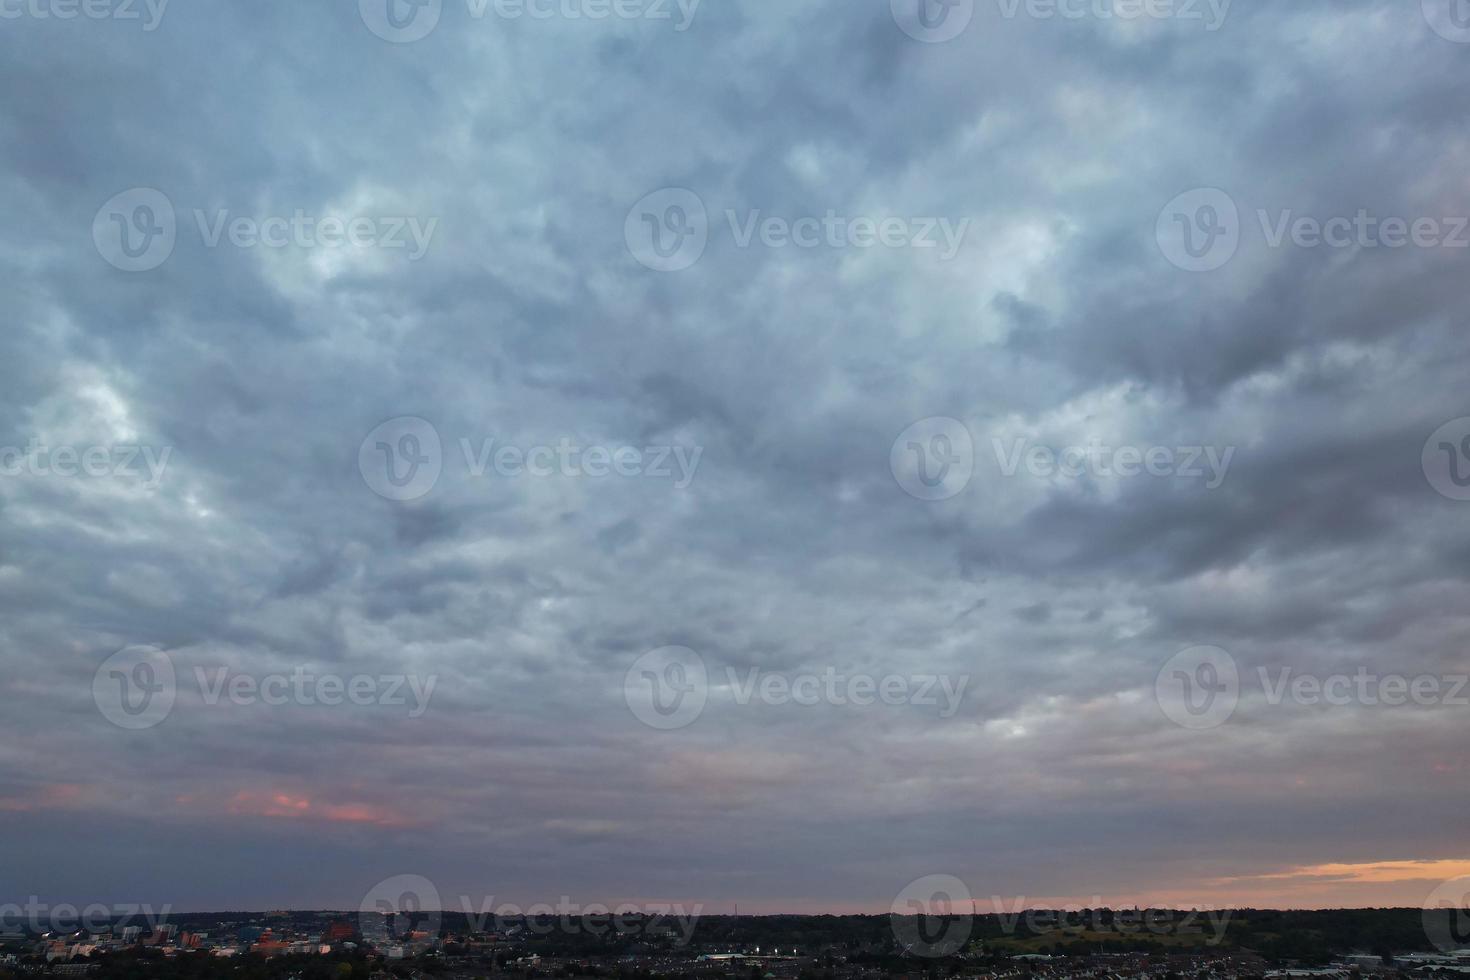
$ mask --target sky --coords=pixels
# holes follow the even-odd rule
[[[952,875],[980,905],[1417,906],[1470,893],[1467,733],[1470,618],[1470,335],[1466,331],[1470,19],[1460,0],[1149,0],[684,0],[335,0],[327,2],[0,1],[0,265],[5,283],[0,349],[0,899],[169,905],[179,909],[355,908],[386,879],[428,880],[444,901],[700,902],[709,912],[882,912],[914,882]]]

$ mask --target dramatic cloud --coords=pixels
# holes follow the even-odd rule
[[[0,745],[1,895],[200,907],[351,907],[391,875],[424,875],[447,897],[701,900],[711,909],[879,911],[920,875],[955,874],[977,895],[1221,904],[1417,904],[1464,867],[1470,655],[1470,332],[1465,331],[1470,149],[1457,96],[1470,78],[1470,35],[1434,1],[1150,4],[963,0],[940,21],[928,0],[480,3],[345,2],[87,5],[17,0],[0,8],[0,190],[6,323],[0,334],[0,643],[7,736]]]

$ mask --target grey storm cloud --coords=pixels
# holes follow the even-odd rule
[[[0,546],[0,651],[6,707],[0,762],[0,827],[9,841],[0,894],[218,907],[353,907],[375,882],[405,871],[430,877],[444,894],[735,901],[752,910],[882,909],[913,878],[956,873],[979,894],[1209,897],[1205,883],[1328,864],[1464,859],[1465,707],[1270,705],[1257,672],[1455,674],[1469,671],[1470,505],[1437,492],[1420,459],[1431,432],[1470,413],[1464,267],[1470,248],[1271,245],[1266,228],[1282,214],[1443,220],[1470,214],[1462,99],[1470,49],[1416,2],[1234,2],[1216,30],[1187,17],[1038,16],[999,0],[977,0],[966,28],[938,44],[910,36],[889,0],[706,1],[665,18],[507,17],[482,4],[445,0],[430,34],[398,44],[367,2],[167,4],[158,18],[55,17],[56,2],[25,0],[0,19],[0,260],[7,284],[0,354]],[[439,683],[422,718],[387,704],[213,703],[198,676],[219,670],[248,677],[433,675]],[[907,704],[739,704],[737,679],[760,675],[970,678],[953,718]],[[1155,702],[1158,672],[1181,649],[1225,648],[1243,677],[1239,710],[1210,732],[1175,726]],[[708,704],[693,725],[660,732],[630,712],[624,685],[638,657],[671,645],[695,650],[708,668]],[[1218,487],[1182,474],[1005,470],[1016,441],[1061,455],[1071,446],[1233,450]],[[92,682],[110,654],[138,644],[167,651],[178,697],[161,725],[126,731],[99,712]],[[1238,210],[1239,249],[1211,271],[1179,269],[1158,236],[1170,200],[1200,187],[1222,190]],[[971,478],[947,500],[917,499],[890,460],[900,433],[930,418],[956,419],[971,435]],[[635,203],[669,187],[692,191],[708,217],[705,250],[687,269],[657,272],[631,244]],[[172,252],[152,268],[126,272],[93,241],[110,200],[141,187],[162,193],[174,211]],[[1266,879],[1221,893],[1260,903],[1412,904],[1432,883],[1295,891]],[[968,227],[958,251],[853,242],[860,219]],[[432,430],[427,491],[386,484],[362,461],[418,458]],[[63,446],[108,450],[106,474],[65,476],[30,462]],[[128,446],[171,450],[157,483],[118,470]],[[326,216],[372,219],[365,243],[327,243]],[[842,243],[793,243],[800,219],[846,223]],[[422,255],[389,246],[395,222],[427,232]],[[167,216],[124,207],[123,235]]]

